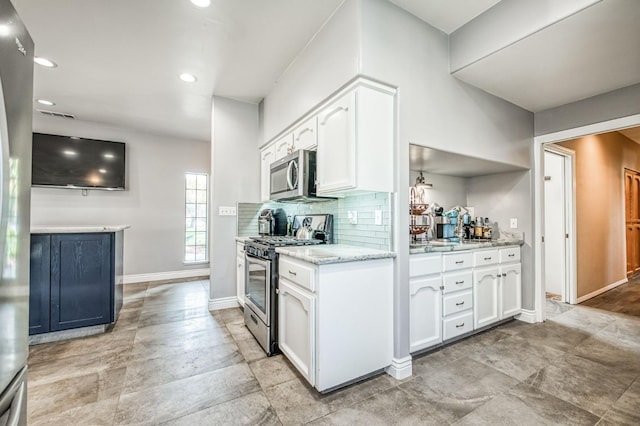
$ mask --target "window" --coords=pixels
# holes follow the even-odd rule
[[[185,176],[185,242],[184,263],[207,262],[208,234],[208,175],[195,173],[186,173]]]

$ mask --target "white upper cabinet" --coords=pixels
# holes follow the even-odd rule
[[[367,86],[358,86],[329,103],[318,113],[317,172],[318,180],[317,191],[319,195],[345,193],[359,191],[393,192],[394,142],[394,99],[393,92]]]
[[[285,136],[279,139],[275,143],[275,157],[273,161],[279,160],[287,155],[289,149],[293,144],[293,136],[291,132]]]
[[[270,197],[270,167],[272,162],[275,161],[275,145],[271,145],[261,150],[261,201],[269,201]]]
[[[307,120],[293,130],[293,149],[296,150],[300,149],[304,149],[308,150],[313,149],[317,146],[317,118],[315,116]]]

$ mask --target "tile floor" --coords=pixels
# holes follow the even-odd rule
[[[28,408],[30,425],[92,425],[167,424],[176,425],[287,424],[343,425],[434,424],[503,424],[640,425],[640,319],[583,307],[573,307],[548,301],[548,322],[534,325],[514,321],[414,360],[414,376],[399,383],[386,374],[324,396],[309,388],[283,356],[267,358],[244,326],[239,308],[210,313],[207,309],[207,280],[176,284],[126,286],[126,303],[116,327],[108,334],[64,342],[40,345],[31,347]]]
[[[626,283],[597,296],[582,303],[583,306],[588,306],[613,312],[621,313],[640,317],[640,277],[636,277],[631,279]]]

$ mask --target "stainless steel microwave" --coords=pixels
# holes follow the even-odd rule
[[[290,201],[303,202],[326,201],[333,199],[329,197],[318,197],[316,194],[316,152],[300,149],[271,164],[270,171],[270,199],[273,201]]]

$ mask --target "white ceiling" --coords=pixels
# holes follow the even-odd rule
[[[415,171],[424,171],[433,174],[462,177],[471,177],[488,175],[492,174],[526,170],[525,168],[503,163],[486,160],[450,152],[438,150],[416,145],[410,145],[409,155],[410,157],[410,170]]]
[[[210,140],[210,96],[217,95],[256,103],[267,95],[281,74],[344,0],[215,0],[209,9],[196,8],[189,0],[12,0],[35,40],[37,55],[49,57],[59,64],[54,70],[35,66],[35,97],[57,102],[53,107],[37,107],[76,115],[77,119],[186,139]],[[547,28],[460,71],[456,76],[486,91],[534,112],[640,82],[640,0],[604,0],[599,4]],[[497,4],[500,0],[390,0],[447,34]],[[185,84],[177,78],[184,71],[196,74],[199,80],[194,84]]]
[[[449,34],[501,1],[499,0],[389,0],[393,3],[406,10],[436,28],[448,34]]]
[[[605,0],[504,48],[458,71],[454,75],[464,81],[533,112],[537,112],[635,84],[640,82],[640,0]]]
[[[257,103],[269,92],[276,80],[343,0],[214,0],[208,9],[200,9],[187,0],[12,0],[35,41],[37,55],[47,57],[57,62],[58,67],[50,70],[36,65],[34,88],[36,98],[44,98],[57,103],[54,107],[36,107],[75,114],[78,120],[91,121],[188,139],[210,140],[211,94]],[[198,83],[185,84],[177,78],[183,71],[197,75]]]

